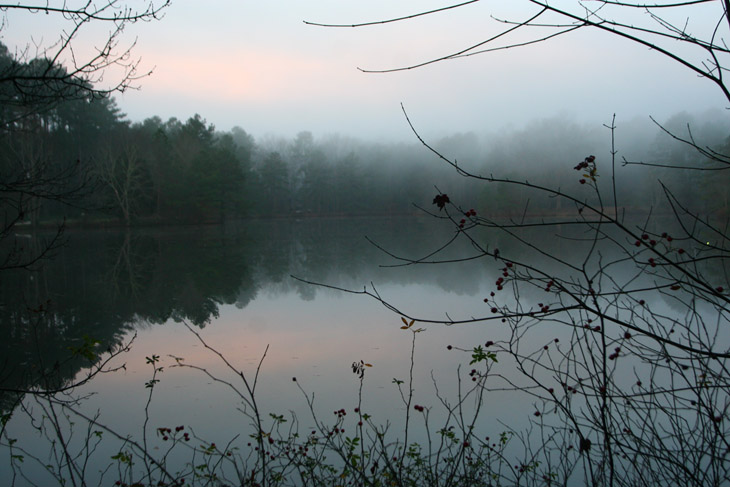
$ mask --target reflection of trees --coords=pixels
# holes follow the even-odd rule
[[[26,390],[33,387],[53,388],[71,380],[79,370],[92,365],[82,356],[71,358],[70,349],[76,349],[87,337],[100,342],[101,351],[118,345],[122,337],[140,320],[161,324],[170,319],[184,319],[201,326],[217,315],[220,303],[234,303],[242,285],[252,286],[253,282],[248,276],[245,242],[231,241],[216,232],[202,232],[168,236],[157,234],[79,232],[69,236],[70,245],[58,251],[57,256],[35,272],[6,273],[0,283],[0,390]],[[0,398],[1,408],[11,408],[17,398],[17,394],[5,393]]]
[[[153,239],[137,236],[128,231],[123,234],[116,258],[108,273],[110,283],[113,287],[113,291],[116,296],[127,295],[133,298],[141,297],[146,283],[152,278],[154,264],[153,260],[156,253],[156,243]]]
[[[448,241],[452,231],[445,227],[441,233],[429,220],[334,218],[295,221],[247,222],[238,226],[183,227],[172,230],[151,230],[108,232],[78,232],[70,235],[68,245],[36,272],[8,273],[0,283],[0,388],[23,388],[34,384],[57,363],[65,363],[64,368],[54,372],[59,383],[69,380],[81,369],[90,365],[81,358],[68,362],[69,347],[76,347],[85,335],[99,341],[102,349],[114,345],[140,321],[155,324],[184,319],[201,327],[218,315],[220,306],[232,303],[242,309],[263,290],[275,293],[295,293],[307,300],[315,299],[321,289],[292,279],[290,275],[340,286],[360,286],[373,282],[379,285],[390,284],[432,283],[448,292],[473,295],[492,277],[488,277],[489,262],[478,260],[434,274],[428,266],[386,267],[394,261],[369,241],[381,244],[395,253],[427,256],[434,250],[435,240]],[[575,249],[575,242],[547,239],[556,255]],[[486,228],[482,239],[500,244],[500,239],[493,237]],[[43,236],[26,237],[30,246]]]

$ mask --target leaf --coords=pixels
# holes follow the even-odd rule
[[[444,208],[446,203],[450,203],[450,200],[447,194],[440,194],[435,196],[433,200],[433,204],[436,204],[439,209],[439,211],[443,209]]]
[[[402,329],[406,330],[410,327],[406,326],[401,326],[400,329]]]
[[[367,367],[373,367],[373,365],[368,363],[363,364]]]
[[[408,327],[408,323],[406,319],[403,317],[401,317],[401,319],[404,324],[404,326],[405,324],[407,328]]]

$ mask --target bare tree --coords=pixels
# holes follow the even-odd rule
[[[715,86],[730,102],[730,88],[727,82],[727,72],[730,61],[730,50],[726,43],[730,33],[730,2],[716,0],[652,1],[580,0],[564,2],[551,2],[542,0],[524,0],[510,3],[510,8],[524,7],[525,13],[523,18],[503,18],[491,13],[491,19],[502,27],[479,42],[439,54],[427,53],[422,61],[407,65],[357,68],[366,73],[387,73],[420,68],[432,64],[500,51],[521,48],[548,41],[557,37],[571,35],[580,30],[592,30],[633,43],[672,60]],[[422,16],[437,15],[447,10],[475,8],[482,0],[470,0],[439,8],[375,21],[355,23],[327,23],[304,21],[308,25],[336,28],[360,28],[392,23],[412,21]],[[730,161],[728,155],[695,143],[690,129],[684,134],[669,134],[680,141],[689,144],[724,168]]]
[[[129,134],[122,134],[120,142],[116,144],[110,143],[101,149],[94,166],[94,173],[99,179],[111,192],[114,208],[120,212],[125,225],[129,226],[136,210],[134,202],[141,199],[140,194],[146,189],[145,185],[149,182],[142,163],[142,157],[139,153],[137,145],[131,140]]]
[[[496,275],[492,290],[484,298],[484,314],[460,319],[419,316],[418,310],[404,310],[373,289],[351,292],[371,296],[395,312],[418,323],[485,323],[485,343],[454,347],[475,356],[489,351],[499,358],[499,364],[484,372],[486,391],[519,391],[534,407],[534,415],[507,429],[524,446],[507,471],[494,478],[497,485],[727,485],[730,481],[730,382],[730,343],[726,330],[730,315],[727,214],[700,215],[661,181],[656,182],[664,198],[664,208],[638,208],[617,191],[617,155],[614,120],[608,125],[613,147],[609,154],[580,155],[564,170],[577,171],[574,186],[559,188],[537,180],[517,180],[492,174],[479,165],[457,162],[425,141],[405,114],[418,140],[460,175],[492,185],[518,187],[528,195],[518,218],[507,218],[439,190],[429,215],[452,222],[454,231],[425,256],[390,255],[402,265],[446,265],[458,261],[482,261],[494,264]],[[669,58],[713,84],[730,101],[726,75],[729,51],[726,42],[730,27],[730,2],[705,0],[640,2],[604,0],[567,2],[524,1],[535,10],[521,20],[497,19],[505,28],[481,42],[407,66],[362,71],[386,73],[499,50],[522,47],[588,28],[625,39]],[[668,135],[696,151],[693,164],[668,160],[651,163],[678,171],[691,170],[714,171],[728,168],[729,152],[697,144],[689,126],[686,136],[667,131]],[[530,201],[541,197],[561,200],[563,208],[574,208],[571,215],[531,216]],[[356,27],[404,21],[474,4],[476,0],[396,18],[357,24],[314,24],[332,27]],[[471,252],[456,259],[447,253],[460,241],[467,241]]]
[[[150,71],[140,71],[140,60],[133,57],[134,42],[127,46],[122,45],[122,34],[129,24],[160,19],[165,8],[170,4],[170,0],[143,2],[139,8],[120,0],[104,0],[100,2],[89,0],[73,4],[66,2],[39,2],[35,4],[0,4],[0,10],[3,14],[0,32],[8,29],[8,16],[24,14],[56,16],[63,28],[56,41],[47,46],[21,46],[12,54],[5,47],[0,54],[4,58],[0,68],[0,100],[5,108],[1,129],[26,116],[32,116],[53,106],[60,101],[72,99],[87,99],[91,97],[104,97],[133,88],[139,79],[148,75]],[[80,54],[76,46],[77,38],[93,24],[108,23],[111,27],[106,38],[95,46],[91,54]]]

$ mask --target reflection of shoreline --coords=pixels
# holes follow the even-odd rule
[[[426,256],[452,237],[454,230],[450,224],[431,219],[394,218],[390,219],[350,218],[256,221],[229,225],[140,229],[129,231],[72,230],[66,234],[68,242],[36,272],[8,272],[0,282],[0,356],[14,364],[39,360],[38,349],[47,363],[64,362],[69,350],[84,334],[104,344],[113,344],[136,323],[160,324],[184,319],[201,328],[220,315],[221,305],[234,305],[241,310],[248,307],[261,295],[280,297],[293,293],[303,302],[338,293],[291,279],[292,275],[315,282],[356,290],[372,284],[379,288],[418,285],[433,286],[437,294],[483,299],[499,273],[500,263],[491,258],[434,267],[430,264],[387,267],[394,264],[403,264],[371,244],[365,237],[398,256],[417,259]],[[495,230],[482,229],[474,236],[492,248],[500,247],[506,259],[530,259],[530,250],[517,245]],[[578,244],[559,238],[544,239],[545,228],[527,229],[523,236],[542,238],[553,256],[573,255]],[[38,328],[43,332],[28,334],[28,323],[37,316],[30,312],[42,308],[46,322]],[[448,249],[456,255],[468,255],[468,241]],[[417,295],[409,311],[426,314]],[[530,299],[540,290],[527,290],[521,296]],[[453,253],[436,256],[447,260]],[[35,233],[31,240],[45,238]],[[558,229],[549,226],[550,236]]]
[[[325,221],[289,222],[257,222],[246,225],[190,226],[166,229],[152,228],[128,231],[75,230],[66,232],[67,243],[35,271],[7,271],[0,282],[0,353],[6,364],[37,363],[41,360],[51,364],[65,361],[72,346],[84,335],[100,341],[105,346],[115,344],[134,322],[158,324],[173,320],[185,319],[201,327],[218,315],[221,304],[236,304],[242,307],[255,298],[260,289],[288,283],[294,266],[305,271],[322,267],[325,276],[334,275],[343,263],[347,263],[350,275],[358,276],[367,265],[369,251],[360,251],[365,240],[358,234],[356,239],[351,233],[372,226],[361,219],[329,219]],[[6,366],[3,385],[25,389],[33,385],[34,379],[23,374],[11,379]],[[25,237],[40,242],[50,235],[39,232]],[[30,333],[27,324],[38,320],[38,331]],[[64,371],[64,377],[74,377],[75,369]]]

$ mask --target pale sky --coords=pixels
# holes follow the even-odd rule
[[[519,20],[535,11],[523,0],[486,0],[436,15],[398,23],[357,28],[326,28],[304,25],[303,20],[347,24],[379,20],[445,6],[448,2],[432,0],[369,0],[365,2],[338,0],[214,0],[208,1],[174,0],[161,21],[129,26],[122,43],[137,42],[133,53],[142,60],[142,69],[155,69],[152,75],[139,81],[140,89],[116,97],[121,108],[135,122],[151,116],[187,118],[197,113],[224,131],[236,125],[259,137],[268,134],[290,136],[307,129],[317,136],[336,133],[368,139],[413,140],[399,105],[403,103],[417,127],[427,136],[518,128],[532,120],[565,115],[579,122],[608,123],[615,112],[619,120],[653,116],[661,120],[683,110],[697,113],[729,105],[713,85],[653,51],[599,32],[580,31],[536,45],[443,62],[415,70],[386,74],[365,74],[356,68],[378,69],[399,67],[440,56],[483,40],[504,27],[489,16]],[[43,14],[26,15],[10,12],[0,35],[11,50],[31,43],[47,45],[57,38],[61,22]],[[75,44],[78,53],[101,43],[110,26],[95,26]],[[688,25],[699,29],[706,12],[721,13],[721,2],[712,2],[709,7],[696,8]]]

